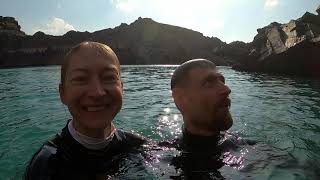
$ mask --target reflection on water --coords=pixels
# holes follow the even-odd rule
[[[223,160],[226,165],[218,170],[225,179],[317,179],[320,175],[320,119],[320,82],[316,80],[296,77],[281,76],[253,73],[238,72],[226,67],[220,67],[221,72],[226,78],[226,83],[232,89],[231,98],[232,102],[231,111],[234,118],[234,124],[229,132],[242,138],[256,141],[256,145],[243,145],[223,153]],[[57,90],[59,79],[60,70],[58,66],[46,67],[25,68],[17,69],[0,69],[0,176],[6,179],[19,179],[23,172],[26,163],[39,146],[62,128],[69,116],[64,106],[60,103]],[[175,68],[174,66],[123,66],[122,76],[124,83],[124,102],[123,107],[115,122],[118,127],[143,135],[154,141],[165,141],[177,138],[181,135],[182,116],[175,106],[171,97],[170,86],[171,75]],[[166,178],[182,173],[180,168],[175,169],[170,164],[173,157],[179,156],[180,152],[173,148],[154,146],[148,147],[151,154],[142,158],[149,157],[143,164],[143,168],[134,165],[134,160],[125,170],[128,174],[118,175],[122,177],[145,177],[149,179]]]

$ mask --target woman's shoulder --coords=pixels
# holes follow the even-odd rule
[[[56,154],[57,150],[57,146],[59,139],[59,135],[56,136],[56,137],[51,140],[48,141],[41,146],[38,151],[34,154],[29,163],[26,169],[25,176],[25,180],[32,179],[48,179],[49,177],[50,169],[49,165],[49,161],[52,156],[52,155]]]

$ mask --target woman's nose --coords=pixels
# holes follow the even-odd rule
[[[93,80],[90,84],[90,88],[88,94],[88,95],[92,97],[100,97],[105,95],[106,93],[104,87],[103,89],[103,84],[100,84],[102,83],[98,80]]]

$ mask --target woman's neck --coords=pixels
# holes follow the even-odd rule
[[[115,128],[113,124],[114,123],[110,123],[106,128],[97,129],[93,129],[85,128],[83,127],[74,120],[71,121],[71,122],[76,131],[83,135],[93,138],[98,139],[105,139],[110,136],[115,129]]]
[[[86,134],[84,134],[76,129],[74,126],[74,120],[71,120],[68,125],[68,129],[72,137],[78,142],[84,146],[89,149],[96,149],[96,150],[105,148],[109,143],[112,138],[115,131],[116,130],[113,124],[111,124],[111,129],[114,129],[110,132],[109,130],[109,133],[105,136],[96,137],[89,136]]]

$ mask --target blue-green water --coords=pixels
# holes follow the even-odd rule
[[[231,95],[232,103],[231,112],[234,118],[234,126],[228,131],[238,134],[244,138],[258,141],[256,145],[243,147],[236,152],[241,158],[242,165],[234,167],[226,166],[220,169],[222,175],[227,179],[317,179],[320,175],[320,81],[304,78],[276,76],[264,74],[239,72],[226,67],[219,67],[232,91]],[[70,116],[65,108],[61,103],[58,96],[58,86],[60,75],[60,67],[56,66],[40,67],[13,69],[0,69],[0,179],[21,179],[27,162],[44,141],[50,138],[62,128]],[[181,117],[172,100],[169,88],[171,74],[175,68],[174,66],[124,66],[122,76],[124,83],[124,104],[122,110],[115,120],[117,127],[138,133],[156,141],[173,138],[181,133],[180,127],[182,123]]]

